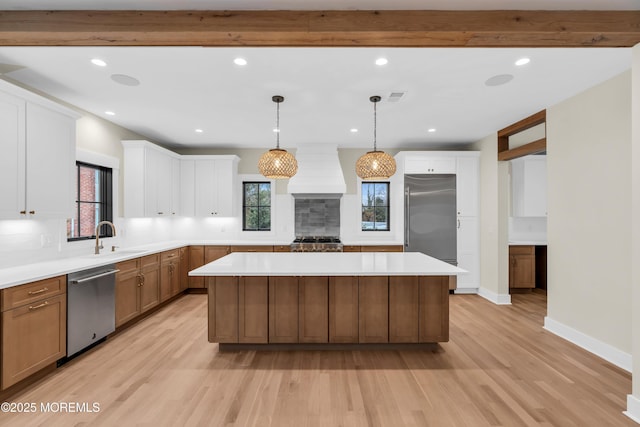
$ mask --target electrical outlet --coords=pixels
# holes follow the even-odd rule
[[[41,247],[44,248],[48,248],[53,246],[53,236],[50,234],[42,234],[41,237]]]

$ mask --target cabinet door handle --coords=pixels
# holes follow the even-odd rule
[[[159,215],[163,215],[165,213],[163,212],[158,212]]]
[[[34,215],[35,214],[35,210],[31,210],[30,212],[29,210],[29,214]]]
[[[21,215],[26,215],[26,210],[23,210],[21,211],[20,212]]]
[[[36,306],[29,306],[29,310],[35,310],[44,307],[48,305],[48,301],[43,302],[43,303]]]
[[[48,291],[48,289],[49,288],[45,287],[41,289],[36,291],[30,291],[29,290],[28,295],[35,295]]]
[[[461,225],[460,219],[458,219],[457,222],[457,228],[460,229]]]

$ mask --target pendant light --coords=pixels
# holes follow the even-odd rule
[[[271,98],[277,104],[276,125],[276,148],[264,153],[260,158],[258,162],[258,167],[261,174],[266,177],[272,179],[277,179],[290,178],[296,174],[298,167],[295,157],[284,149],[280,149],[279,144],[280,127],[279,120],[279,111],[280,105],[284,100],[283,96],[276,95]]]
[[[377,151],[377,110],[376,105],[381,100],[381,96],[371,96],[369,100],[373,103],[374,109],[374,150],[368,152],[359,158],[356,163],[356,174],[364,180],[380,180],[390,178],[396,171],[396,163],[394,158],[383,151]]]

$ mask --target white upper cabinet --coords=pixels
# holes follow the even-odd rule
[[[456,157],[446,157],[430,156],[426,156],[413,156],[405,158],[404,167],[404,174],[456,174]]]
[[[177,188],[180,178],[180,164],[178,155],[146,141],[122,141],[124,148],[124,209],[125,217],[171,217],[179,214],[179,196]]]
[[[479,158],[476,152],[473,156],[457,157],[456,190],[457,216],[469,216],[473,217],[478,215],[478,205],[479,201],[478,197],[479,187]]]
[[[199,217],[230,217],[234,215],[236,185],[238,156],[184,156],[181,162],[188,163],[182,175],[187,181],[181,183],[183,201],[186,205],[183,210],[184,214]]]
[[[74,112],[32,93],[0,81],[0,139],[2,146],[2,155],[0,159],[0,198],[2,202],[0,209],[0,219],[32,218],[37,219],[66,218],[72,215],[74,203],[75,135],[76,120],[79,116]]]
[[[512,216],[517,217],[543,217],[547,216],[547,186],[546,155],[531,155],[511,161],[511,192]]]

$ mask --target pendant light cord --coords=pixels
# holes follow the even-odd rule
[[[279,137],[280,133],[279,116],[279,112],[280,102],[276,102],[277,106],[277,110],[276,129],[276,134],[277,144],[276,149],[279,149]]]
[[[374,151],[377,151],[377,102],[373,102],[374,106]]]

